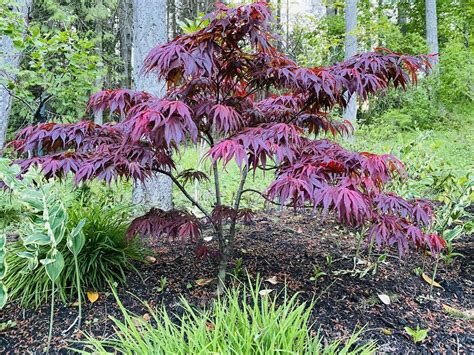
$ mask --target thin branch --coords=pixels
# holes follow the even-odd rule
[[[241,200],[242,194],[244,190],[243,190],[248,173],[249,168],[247,164],[243,170],[240,180],[239,186],[235,196],[234,205],[233,207],[235,211],[235,215],[232,219],[229,232],[229,242],[231,247],[232,247],[233,239],[234,239],[237,216]]]
[[[217,162],[213,162],[212,165],[213,169],[214,181],[216,197],[216,207],[220,207],[222,204],[221,196],[220,191],[220,186],[218,169]],[[219,240],[223,239],[223,231],[222,220],[218,220],[217,223],[217,227],[219,232],[219,236],[220,236]]]
[[[8,93],[10,96],[18,100],[19,100],[25,104],[31,112],[33,114],[35,111],[29,103],[24,99],[16,95],[3,84],[0,84]]]
[[[214,229],[216,229],[213,222],[212,218],[202,205],[193,198],[184,187],[178,180],[178,179],[169,172],[164,170],[158,169],[156,171],[169,177],[191,203],[199,209],[209,220],[213,226]]]
[[[273,204],[278,206],[289,207],[294,207],[294,204],[282,204],[274,201],[270,199],[261,192],[257,190],[249,188],[242,191],[242,194],[248,192],[252,192],[257,194],[264,199],[269,202]],[[315,206],[309,205],[307,206],[301,206],[301,208],[312,208]]]

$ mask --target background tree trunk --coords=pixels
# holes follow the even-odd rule
[[[154,75],[145,76],[142,71],[144,59],[152,48],[167,41],[167,0],[133,0],[133,48],[132,59],[134,86],[136,90],[144,90],[158,97],[165,95],[165,83],[159,82]],[[132,197],[133,203],[140,205],[141,208],[148,209],[152,207],[157,207],[164,210],[169,210],[173,208],[172,197],[172,180],[167,176],[160,174],[156,174],[147,179],[144,183],[138,182],[135,184]]]
[[[97,56],[101,59],[100,63],[101,63],[103,56],[103,21],[102,17],[98,17],[95,21],[96,21],[95,27],[96,35],[96,48]],[[101,71],[103,66],[100,64],[100,69],[98,74],[96,78],[95,85],[96,90],[98,91],[102,90],[103,86],[103,76],[102,78],[103,73]],[[94,123],[102,125],[103,123],[103,110],[99,110],[94,113]],[[102,0],[97,0],[97,6],[102,7]]]
[[[326,16],[330,17],[331,16],[335,16],[337,11],[334,5],[334,0],[327,0],[326,3]]]
[[[439,50],[438,43],[437,16],[436,5],[436,0],[425,0],[425,6],[426,28],[426,36],[428,48],[430,54],[438,54]],[[438,61],[438,57],[437,56],[430,59],[431,65],[436,65]]]
[[[407,34],[407,25],[408,21],[407,10],[407,0],[400,0],[397,7],[397,22],[402,34],[405,35]]]
[[[132,0],[120,0],[119,9],[118,19],[120,36],[120,54],[123,64],[123,73],[124,77],[122,86],[128,88],[132,87],[132,70],[131,65],[132,43]]]
[[[358,45],[357,38],[355,32],[357,28],[357,0],[346,0],[345,5],[345,60],[357,54],[357,49]],[[349,98],[349,102],[343,113],[343,117],[351,122],[355,128],[356,122],[357,112],[356,99],[356,95],[354,94]]]
[[[2,36],[0,39],[0,73],[5,69],[17,69],[20,63],[21,54],[15,49],[11,38],[7,36]],[[7,89],[2,85],[0,85],[0,154],[5,144],[12,101],[12,97]],[[26,24],[28,23],[28,16],[31,10],[32,0],[19,0],[17,3],[17,11],[20,13]],[[14,81],[16,76],[9,75],[9,79]]]

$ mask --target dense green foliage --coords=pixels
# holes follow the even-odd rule
[[[396,121],[402,129],[432,129],[434,125],[445,126],[463,125],[464,122],[455,120],[459,116],[457,112],[468,112],[464,106],[472,104],[474,97],[474,88],[472,78],[474,64],[472,60],[474,53],[472,45],[473,35],[469,26],[474,20],[474,10],[467,0],[453,2],[448,0],[437,1],[440,54],[436,75],[424,80],[408,95],[389,91],[385,97],[372,98],[366,102],[359,102],[359,110],[358,121],[364,124],[378,124],[382,121]],[[402,53],[427,53],[425,34],[424,1],[409,1],[379,2],[375,6],[372,0],[360,0],[359,4],[358,27],[356,34],[358,38],[360,51],[370,50],[375,47],[385,47]],[[331,64],[344,58],[344,13],[343,2],[333,2],[336,10],[335,15],[319,18],[311,17],[295,27],[287,44],[294,58],[304,65],[324,65]]]
[[[89,189],[80,189],[75,192],[71,181],[60,184],[53,182],[42,182],[39,173],[32,171],[18,186],[6,191],[0,192],[0,211],[8,213],[8,222],[1,229],[8,230],[18,237],[16,241],[10,241],[6,248],[8,252],[6,258],[8,271],[4,277],[4,282],[8,289],[11,299],[17,299],[21,304],[38,306],[48,300],[51,294],[51,283],[42,260],[48,260],[55,251],[61,255],[62,265],[60,274],[54,283],[63,301],[74,301],[79,287],[81,293],[91,290],[95,291],[107,288],[110,282],[124,283],[126,280],[125,271],[134,269],[132,260],[142,260],[145,252],[137,240],[127,241],[126,232],[130,218],[130,209],[116,204],[108,207],[109,200],[106,195],[98,195]],[[52,245],[47,238],[47,223],[44,228],[45,208],[54,212],[57,205],[61,206],[61,227],[64,231],[64,238],[57,238]],[[70,251],[72,247],[68,244],[69,236],[78,224],[82,224],[81,233],[83,245],[77,255]],[[7,177],[17,176],[18,171],[13,170],[9,171],[6,165],[8,161],[3,159],[0,175],[5,182]],[[34,199],[37,194],[40,199],[44,195],[44,207],[38,204],[39,199]],[[79,281],[76,274],[76,269],[80,270]],[[59,214],[51,212],[52,217]]]

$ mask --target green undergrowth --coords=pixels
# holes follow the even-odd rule
[[[251,284],[244,287],[230,289],[224,297],[217,298],[209,308],[204,310],[196,309],[182,297],[181,303],[182,311],[181,315],[172,314],[163,307],[155,310],[145,303],[146,316],[134,314],[127,310],[114,293],[123,315],[123,320],[111,317],[116,333],[108,339],[99,339],[89,336],[82,353],[106,354],[111,353],[134,354],[285,354],[373,354],[377,348],[374,342],[362,343],[359,338],[362,329],[347,338],[323,344],[323,339],[310,321],[313,304],[299,303],[297,295],[290,297],[280,294],[284,299],[281,303],[276,302],[278,296]]]

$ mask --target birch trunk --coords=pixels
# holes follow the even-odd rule
[[[358,45],[357,38],[355,32],[357,28],[357,0],[346,0],[345,5],[345,60],[357,54],[357,49]],[[343,113],[344,119],[348,120],[355,127],[356,123],[357,111],[356,100],[356,96],[354,93],[350,98],[347,106]]]
[[[14,47],[13,43],[10,37],[6,36],[0,36],[0,75],[5,70],[17,69],[20,63],[21,55]],[[0,156],[5,144],[12,101],[12,98],[7,88],[0,84]],[[21,15],[27,25],[28,19],[28,15],[30,12],[32,4],[32,0],[19,0],[17,3],[17,10]],[[15,81],[16,77],[12,75],[8,75],[10,80]]]
[[[132,61],[134,84],[136,90],[141,90],[146,91],[158,97],[165,95],[165,83],[159,82],[154,75],[145,76],[142,71],[144,59],[151,49],[157,45],[164,43],[168,40],[167,31],[167,0],[133,0],[133,44]],[[173,208],[172,197],[172,182],[170,178],[161,174],[156,174],[147,179],[144,183],[139,182],[135,183],[132,196],[133,203],[138,204],[140,208],[147,209],[155,207],[165,210],[169,210]]]
[[[437,18],[436,0],[425,0],[425,6],[426,28],[426,36],[428,48],[430,54],[438,54],[439,50],[438,43]],[[430,61],[433,66],[437,64],[438,60],[438,56],[430,58]]]

